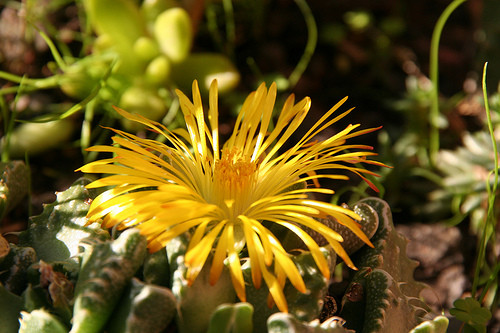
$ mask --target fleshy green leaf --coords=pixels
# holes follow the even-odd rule
[[[209,281],[209,275],[211,260],[207,259],[207,263],[191,286],[189,286],[185,277],[187,269],[184,263],[184,255],[187,248],[187,240],[185,236],[180,236],[173,239],[166,245],[166,249],[171,273],[171,289],[178,301],[180,309],[180,314],[176,319],[178,328],[180,333],[205,333],[208,328],[211,314],[219,305],[234,302],[236,297],[228,269],[224,269],[219,279],[215,285],[211,285]]]
[[[210,324],[207,333],[253,333],[252,317],[253,313],[253,308],[251,304],[243,302],[244,303],[228,304],[220,305],[213,313],[210,320]]]
[[[0,283],[0,320],[2,332],[9,333],[14,333],[18,332],[19,326],[18,318],[20,317],[20,312],[22,308],[23,304],[22,298],[18,296],[13,294],[4,288],[5,287]]]
[[[341,321],[336,320],[326,321],[320,325],[319,320],[315,320],[311,322],[304,322],[299,320],[291,314],[278,312],[270,316],[267,322],[268,333],[281,333],[285,332],[304,333],[355,333],[354,331],[344,328]]]
[[[175,7],[166,10],[157,17],[154,26],[154,34],[156,39],[159,44],[161,50],[172,62],[177,63],[184,60],[189,53],[191,47],[192,39],[191,21],[187,12],[183,8]]]
[[[19,333],[30,333],[34,332],[41,333],[67,333],[68,331],[66,327],[54,316],[45,310],[41,309],[42,310],[35,310],[30,313],[26,312],[22,312],[22,318],[20,321],[21,327],[20,325]]]
[[[70,333],[99,333],[105,325],[113,310],[119,300],[124,289],[143,262],[146,252],[146,240],[137,229],[127,229],[115,241],[95,242],[87,246],[84,256],[82,266],[75,289],[75,302],[73,310],[73,327]]]
[[[172,75],[173,79],[179,86],[181,90],[189,90],[194,79],[198,80],[200,91],[204,94],[208,92],[211,82],[216,78],[218,82],[218,92],[222,94],[234,88],[238,83],[240,79],[240,75],[236,68],[227,57],[221,54],[211,53],[198,53],[194,54],[190,54],[183,62],[172,65]]]
[[[173,319],[176,313],[176,299],[170,290],[166,288],[144,283],[133,277],[132,281],[126,289],[117,309],[114,311],[106,331],[112,333],[126,333],[141,332],[156,333],[163,332]]]
[[[429,320],[422,323],[417,326],[408,333],[446,333],[448,328],[449,320],[444,316],[438,316],[432,320]]]
[[[65,191],[56,193],[56,202],[46,205],[42,214],[31,218],[28,229],[20,234],[19,244],[25,246],[30,246],[34,248],[39,259],[49,262],[58,261],[63,261],[79,253],[79,244],[82,239],[89,237],[100,239],[105,239],[110,237],[107,231],[102,230],[98,224],[85,227],[87,221],[86,216],[89,207],[90,201],[93,196],[85,187],[90,181],[84,178],[81,178]]]

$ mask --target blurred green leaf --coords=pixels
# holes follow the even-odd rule
[[[464,322],[473,326],[481,326],[486,327],[486,323],[491,319],[492,315],[490,311],[482,306],[477,300],[471,297],[468,297],[464,299],[458,299],[453,303],[454,307],[450,310],[450,314],[454,316],[458,319]]]

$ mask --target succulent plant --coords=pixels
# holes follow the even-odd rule
[[[358,332],[406,332],[421,322],[428,309],[426,305],[420,299],[419,294],[426,286],[422,283],[415,281],[413,277],[414,268],[419,265],[416,261],[409,259],[406,255],[407,240],[395,230],[390,209],[385,201],[375,198],[361,200],[357,205],[369,205],[377,213],[379,224],[377,231],[371,240],[375,248],[364,247],[354,255],[353,259],[359,270],[354,275],[342,301],[342,309],[340,314],[346,321],[346,326],[354,329]],[[361,322],[359,318],[365,318]]]
[[[289,306],[289,313],[282,313],[271,303],[266,286],[256,290],[251,284],[251,262],[244,258],[243,273],[249,284],[247,291],[248,302],[238,302],[226,268],[216,285],[210,285],[208,277],[209,270],[204,268],[193,285],[188,286],[185,274],[184,256],[188,242],[188,236],[180,236],[168,243],[165,249],[152,254],[146,254],[146,239],[133,228],[112,237],[98,226],[85,227],[88,203],[95,194],[83,186],[89,182],[81,178],[66,191],[58,193],[54,203],[46,205],[41,215],[31,218],[29,228],[21,234],[19,245],[9,244],[8,253],[0,263],[0,318],[6,332],[102,332],[161,332],[167,330],[174,332],[230,332],[239,333],[262,332],[330,333],[375,332],[408,332],[413,329],[412,333],[443,332],[447,324],[446,319],[440,318],[422,323],[426,308],[418,296],[424,285],[413,280],[412,276],[416,263],[406,257],[405,249],[407,241],[395,231],[388,206],[383,200],[372,198],[363,200],[352,208],[362,217],[360,224],[371,237],[374,249],[350,242],[348,232],[343,235],[352,257],[359,270],[353,277],[342,302],[341,317],[330,317],[322,322],[318,321],[328,289],[328,281],[320,274],[311,254],[304,250],[292,251],[291,258],[303,276],[308,290],[304,295],[287,283],[284,290]],[[332,270],[336,263],[336,256],[329,246],[321,248]]]
[[[479,131],[474,133],[465,132],[462,139],[463,145],[453,150],[441,150],[438,156],[438,168],[444,175],[441,188],[431,193],[430,198],[435,202],[440,202],[441,204],[452,205],[452,211],[455,215],[452,217],[451,222],[458,223],[462,221],[466,216],[470,216],[471,222],[471,228],[477,235],[480,224],[485,219],[487,211],[488,192],[486,187],[488,181],[492,186],[493,180],[493,176],[489,174],[490,170],[494,170],[494,157],[492,144],[490,134],[486,131]]]

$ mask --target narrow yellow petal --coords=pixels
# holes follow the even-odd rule
[[[202,238],[200,242],[193,247],[186,253],[185,258],[185,262],[188,268],[187,275],[188,284],[191,285],[196,278],[203,267],[206,260],[210,252],[215,241],[221,230],[225,225],[225,223],[219,223],[207,234]]]
[[[231,222],[225,227],[228,229],[227,236],[227,247],[229,266],[230,271],[233,285],[235,289],[236,293],[238,297],[242,302],[246,302],[245,284],[242,272],[239,254],[236,250],[234,246],[234,226]]]
[[[274,236],[270,235],[270,240],[273,245],[273,251],[275,259],[274,262],[275,266],[278,265],[283,269],[283,271],[289,279],[293,286],[300,292],[305,293],[306,289],[304,282],[297,268],[293,262],[283,249],[278,240],[275,239]]]
[[[259,289],[261,286],[261,281],[262,277],[259,262],[260,258],[264,256],[264,250],[261,242],[258,236],[252,229],[250,224],[243,221],[243,227],[247,244],[247,247],[249,254],[251,266],[252,281],[256,289]]]
[[[217,282],[222,272],[224,265],[224,261],[226,257],[227,253],[228,243],[228,230],[227,226],[223,231],[218,241],[213,258],[209,278],[209,283],[213,286]]]
[[[208,117],[212,133],[212,148],[214,156],[214,160],[218,160],[220,158],[219,153],[220,148],[219,147],[219,140],[218,117],[218,89],[217,80],[213,80],[210,86],[209,91],[209,110]]]
[[[286,299],[281,286],[275,276],[268,271],[264,263],[260,262],[261,267],[264,279],[271,295],[279,310],[282,312],[288,313],[288,307]]]
[[[294,224],[288,222],[282,221],[276,221],[276,223],[285,227],[296,234],[304,243],[307,247],[311,253],[318,267],[325,278],[330,279],[330,271],[326,259],[320,249],[320,248],[314,239],[307,233],[305,231]]]

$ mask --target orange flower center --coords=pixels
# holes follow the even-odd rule
[[[222,207],[228,207],[229,213],[228,219],[234,219],[243,212],[250,202],[249,200],[254,190],[258,174],[258,163],[250,161],[250,158],[242,155],[240,149],[234,148],[230,150],[224,149],[220,160],[216,161],[214,169],[213,185],[214,193],[214,198],[217,198],[215,203]]]

